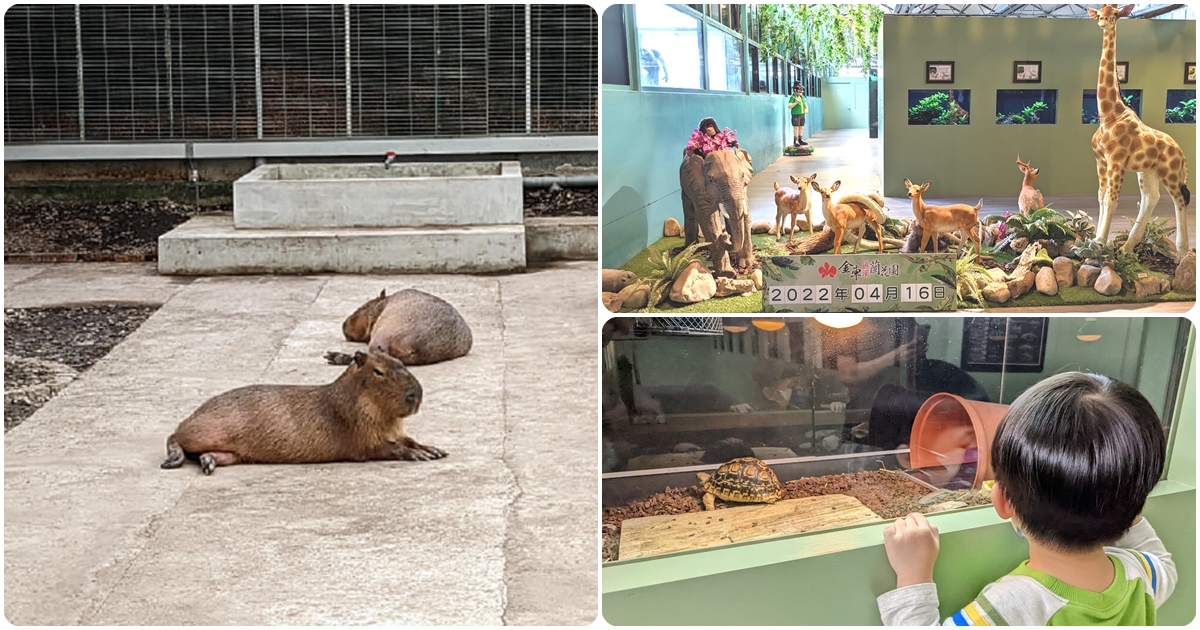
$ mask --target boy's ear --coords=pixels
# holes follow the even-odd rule
[[[1011,519],[1014,514],[1011,503],[1009,502],[1001,485],[997,482],[992,486],[991,498],[994,509],[1001,518],[1006,520]]]

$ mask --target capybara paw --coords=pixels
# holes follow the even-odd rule
[[[201,472],[206,475],[211,475],[217,466],[217,462],[213,455],[206,453],[199,456],[199,461]]]
[[[420,447],[431,456],[430,459],[438,459],[446,457],[448,453],[436,447],[431,446],[427,445],[423,445]]]
[[[418,444],[412,447],[397,445],[396,450],[397,458],[409,461],[430,461],[444,457],[448,454],[437,448]]]

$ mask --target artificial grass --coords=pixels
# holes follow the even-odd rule
[[[1104,304],[1117,305],[1162,302],[1195,301],[1196,295],[1174,291],[1138,299],[1130,284],[1126,283],[1121,292],[1114,296],[1103,296],[1093,289],[1078,286],[1061,288],[1056,296],[1047,296],[1033,290],[1017,299],[1001,304],[988,302],[982,307],[986,310],[997,310],[1041,307]],[[703,302],[677,306],[668,300],[652,311],[648,309],[621,309],[626,313],[762,313],[762,290],[743,296],[716,297]],[[663,237],[636,255],[620,268],[644,277],[654,268],[648,259],[661,260],[662,253],[684,245],[684,237]],[[766,249],[776,244],[775,236],[767,234],[752,235],[752,241],[757,249]],[[985,249],[985,255],[992,255],[997,263],[1004,264],[1013,258],[1008,252],[992,253]],[[981,309],[979,304],[959,301],[958,309]],[[853,243],[843,243],[842,254],[853,253]],[[863,247],[858,248],[858,252],[878,252],[877,248]],[[711,261],[702,255],[700,259],[711,268]],[[1148,272],[1161,278],[1169,278],[1166,274]]]

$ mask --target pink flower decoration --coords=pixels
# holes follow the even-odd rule
[[[699,149],[704,156],[714,151],[732,148],[736,138],[736,131],[726,128],[713,136],[710,136],[698,129],[694,130],[690,138],[686,147],[688,151]]]

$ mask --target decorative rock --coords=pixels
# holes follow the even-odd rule
[[[751,232],[754,234],[764,234],[769,233],[773,226],[772,222],[764,220],[751,223]]]
[[[650,295],[650,287],[642,283],[635,283],[627,286],[617,293],[623,303],[623,308],[632,309],[646,308]]]
[[[1059,288],[1070,287],[1075,285],[1075,272],[1073,260],[1064,256],[1060,256],[1053,259],[1053,271]]]
[[[986,274],[995,282],[1004,282],[1007,280],[1007,276],[1003,270],[997,267],[993,267],[986,270]]]
[[[748,278],[744,279],[733,279],[724,277],[720,277],[716,279],[716,297],[726,297],[732,295],[748,295],[756,290],[753,279]]]
[[[1195,293],[1196,289],[1196,251],[1189,251],[1179,262],[1172,285],[1175,291],[1186,293]]]
[[[674,446],[673,451],[675,453],[685,453],[701,451],[703,450],[703,448],[693,443],[680,443]]]
[[[761,268],[759,268],[754,270],[751,276],[753,282],[756,290],[761,290],[763,286],[763,277]]]
[[[1064,242],[1060,248],[1060,255],[1070,258],[1078,258],[1075,252],[1075,241],[1072,239]]]
[[[1059,245],[1053,241],[1048,239],[1040,239],[1037,241],[1047,253],[1049,257],[1053,258],[1059,256]]]
[[[1036,288],[1039,293],[1050,296],[1057,295],[1059,287],[1054,269],[1050,267],[1043,267],[1036,273],[1035,282]]]
[[[922,507],[931,505],[940,502],[944,499],[947,499],[954,494],[952,491],[946,490],[939,490],[928,493],[919,498],[919,503]]]
[[[1103,295],[1110,296],[1118,294],[1122,288],[1122,279],[1111,267],[1105,266],[1101,271],[1095,282],[1094,287],[1097,292]]]
[[[1031,271],[1025,271],[1021,276],[1007,282],[1007,286],[1011,299],[1016,299],[1032,290],[1035,284],[1035,274]]]
[[[602,291],[616,293],[620,291],[636,279],[636,275],[632,272],[623,270],[605,269],[602,272]]]
[[[668,237],[677,237],[683,235],[683,228],[675,218],[671,217],[664,222],[663,236]]]
[[[936,504],[929,507],[926,511],[926,513],[931,513],[959,509],[968,507],[967,503],[960,501],[948,501]]]
[[[1000,303],[1005,303],[1010,299],[1011,294],[1008,288],[1004,283],[996,282],[988,285],[982,290],[982,294],[985,299],[991,302]]]
[[[834,435],[830,435],[820,439],[819,443],[822,449],[826,451],[832,451],[838,448],[841,442],[838,436]]]
[[[617,293],[607,292],[602,292],[602,303],[605,308],[611,312],[616,313],[620,311],[623,305],[622,301]]]
[[[767,234],[772,235],[776,235],[777,233],[777,226],[774,225],[773,224],[767,232]]]
[[[1028,247],[1029,243],[1028,239],[1025,237],[1018,237],[1013,239],[1010,244],[1011,249],[1015,252],[1019,253],[1024,251]]]
[[[672,301],[684,304],[700,302],[712,298],[716,292],[716,283],[711,271],[707,269],[701,261],[694,261],[685,267],[671,287],[669,296]]]
[[[1079,286],[1087,288],[1093,287],[1101,271],[1100,267],[1087,264],[1084,264],[1079,268],[1076,279]]]
[[[1137,298],[1143,298],[1152,295],[1156,295],[1162,292],[1161,280],[1155,276],[1147,275],[1137,279],[1134,283],[1133,287]]]

